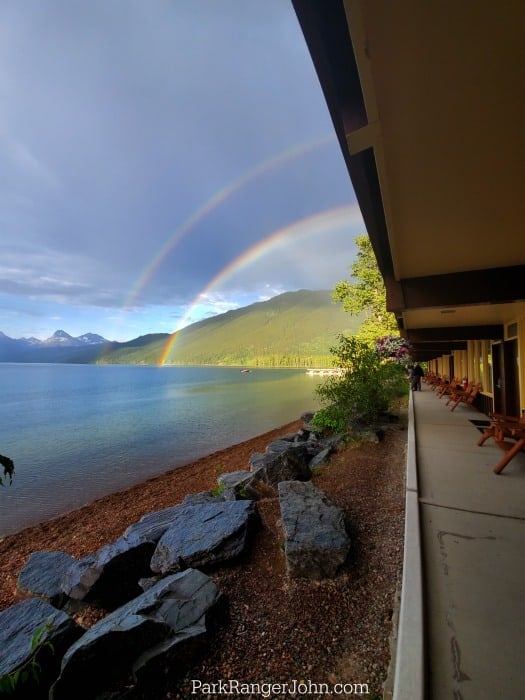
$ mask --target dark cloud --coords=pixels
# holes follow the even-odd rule
[[[4,279],[3,293],[62,303],[120,309],[134,291],[133,308],[189,303],[219,272],[251,246],[281,229],[320,211],[350,203],[354,200],[335,139],[327,141],[333,129],[291,3],[273,0],[253,4],[244,0],[171,0],[111,2],[104,0],[4,0],[0,6],[0,90],[3,106],[0,122],[0,223],[2,227],[0,276]],[[296,284],[312,261],[308,251],[296,251],[286,265],[271,264],[267,279],[284,287]],[[153,262],[179,229],[223,191],[228,193],[195,222],[175,247],[153,266]],[[324,271],[326,286],[331,285],[329,260],[316,268]],[[294,157],[278,159],[295,147]]]

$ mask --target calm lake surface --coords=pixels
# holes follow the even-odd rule
[[[0,364],[0,454],[9,456],[15,462],[15,474],[12,486],[0,487],[0,537],[81,506],[109,493],[115,492],[203,456],[250,438],[296,419],[305,411],[317,407],[314,390],[319,381],[300,370],[254,369],[245,375],[236,368],[13,364]]]

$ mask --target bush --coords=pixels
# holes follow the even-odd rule
[[[393,400],[407,391],[404,368],[399,364],[382,360],[376,349],[352,337],[338,336],[339,345],[330,349],[336,358],[336,364],[343,370],[340,376],[331,376],[317,388],[317,394],[325,405],[316,415],[314,422],[317,427],[330,428],[337,432],[344,432],[351,424],[368,425],[373,424],[388,411]]]
[[[330,405],[317,411],[309,424],[309,428],[312,428],[323,433],[325,432],[338,434],[346,432],[347,427],[345,417],[339,408],[335,405]],[[320,393],[319,388],[316,392]]]

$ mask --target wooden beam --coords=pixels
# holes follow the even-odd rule
[[[485,304],[506,303],[525,300],[525,265],[512,266],[421,277],[403,279],[397,284],[401,286],[402,295],[390,280],[386,281],[387,286],[392,285],[392,294],[388,296],[389,310],[394,311],[423,308]],[[393,306],[397,303],[404,303],[404,308]]]
[[[410,329],[404,330],[403,335],[409,342],[455,341],[478,340],[496,340],[503,339],[504,335],[504,328],[500,323],[495,325],[461,326],[424,328]]]
[[[410,344],[412,350],[430,351],[439,354],[446,354],[454,350],[467,350],[467,341],[445,341],[443,342],[416,342]]]

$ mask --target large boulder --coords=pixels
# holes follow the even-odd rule
[[[120,697],[119,690],[135,685],[147,687],[147,694],[139,697],[161,697],[162,681],[169,671],[173,676],[185,672],[195,652],[199,650],[206,636],[209,620],[222,597],[213,581],[199,570],[188,569],[183,572],[164,578],[141,595],[113,612],[90,628],[64,655],[60,677],[53,686],[49,696],[50,700],[92,700],[98,697]]]
[[[329,460],[329,458],[332,452],[333,451],[331,447],[327,447],[316,453],[309,462],[309,468],[312,470],[326,464]]]
[[[262,453],[255,453],[250,457],[249,466],[255,478],[268,484],[275,486],[281,481],[296,480],[309,480],[311,477],[311,471],[309,467],[309,462],[311,458],[306,444],[302,443],[295,445],[289,444],[286,450]]]
[[[279,438],[273,441],[266,446],[265,451],[267,453],[279,454],[286,451],[299,445],[294,436],[286,435]]]
[[[71,599],[97,605],[107,610],[113,610],[141,593],[139,579],[152,575],[149,563],[155,548],[155,543],[148,540],[142,542],[139,537],[131,542],[122,536],[115,541],[103,546],[96,552],[73,563],[64,576],[61,583],[62,590]]]
[[[335,576],[338,569],[345,562],[350,546],[350,540],[345,529],[343,511],[328,500],[324,493],[316,488],[311,482],[288,481],[280,483],[278,487],[282,522],[285,538],[285,551],[288,575],[293,578],[300,577],[318,580]]]
[[[40,598],[32,598],[14,605],[0,613],[0,676],[10,676],[20,669],[20,679],[11,694],[1,685],[0,697],[41,699],[48,696],[49,687],[59,675],[61,659],[68,648],[82,635],[83,631],[66,613],[58,610]]]
[[[127,528],[124,533],[123,538],[131,545],[137,545],[146,542],[157,543],[161,537],[171,524],[176,514],[178,506],[172,506],[165,509],[144,515],[141,519]]]
[[[179,571],[189,567],[202,567],[223,562],[238,556],[245,548],[250,530],[255,517],[255,505],[250,500],[181,504],[172,524],[159,541],[151,560],[151,571],[164,574]]]
[[[220,487],[223,489],[222,496],[224,500],[232,500],[244,498],[249,498],[246,493],[246,488],[253,478],[253,474],[251,472],[244,470],[238,470],[240,471],[229,472],[219,475],[217,480]]]
[[[67,572],[76,561],[74,557],[62,551],[38,551],[32,553],[18,576],[16,588],[16,595],[18,599],[38,596],[45,600],[55,607],[60,608],[66,603],[67,598],[61,586],[61,581]]]

